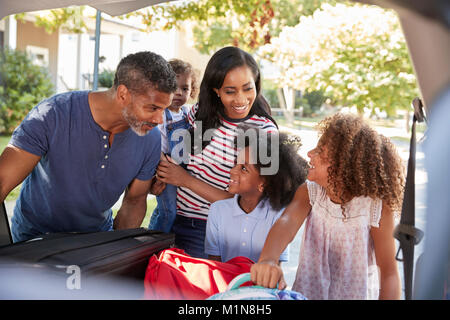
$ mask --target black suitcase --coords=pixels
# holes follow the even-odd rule
[[[0,298],[51,299],[137,299],[142,298],[145,272],[150,257],[164,249],[172,247],[174,243],[174,234],[166,233],[139,228],[133,229],[91,233],[74,233],[50,234],[28,241],[0,247]]]

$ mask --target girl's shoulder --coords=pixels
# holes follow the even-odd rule
[[[305,181],[307,187],[308,195],[310,200],[310,204],[313,206],[315,202],[319,201],[323,201],[322,202],[327,200],[326,198],[327,196],[325,188],[324,188],[315,182],[308,180]]]
[[[219,200],[218,200],[212,203],[210,207],[210,211],[218,211],[222,212],[224,210],[228,210],[232,209],[236,206],[237,200],[237,195],[233,196],[235,197]]]

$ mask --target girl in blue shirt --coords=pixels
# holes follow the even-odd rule
[[[217,201],[212,204],[210,209],[207,223],[205,243],[205,252],[210,259],[225,262],[237,256],[245,256],[257,262],[270,228],[281,215],[285,207],[292,199],[297,188],[306,180],[308,164],[297,152],[301,144],[298,136],[293,139],[283,133],[268,133],[253,127],[243,126],[236,140],[237,147],[239,151],[236,164],[231,170],[228,191],[236,196],[232,198]],[[288,248],[281,255],[279,261],[288,261]]]

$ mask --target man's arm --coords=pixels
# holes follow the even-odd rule
[[[28,152],[9,144],[0,156],[0,201],[4,201],[8,194],[19,184],[23,181],[38,163],[41,157]]]
[[[144,181],[136,179],[134,179],[129,186],[126,191],[123,199],[122,204],[114,220],[113,228],[117,230],[120,229],[124,229],[139,228],[141,225],[146,213],[147,207],[147,196],[150,185],[151,180]]]

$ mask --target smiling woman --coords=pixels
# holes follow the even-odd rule
[[[229,71],[225,77],[223,84],[219,89],[214,88],[224,107],[224,114],[230,118],[237,119],[245,118],[248,115],[256,97],[255,81],[254,81],[252,72],[248,66],[241,66]]]

